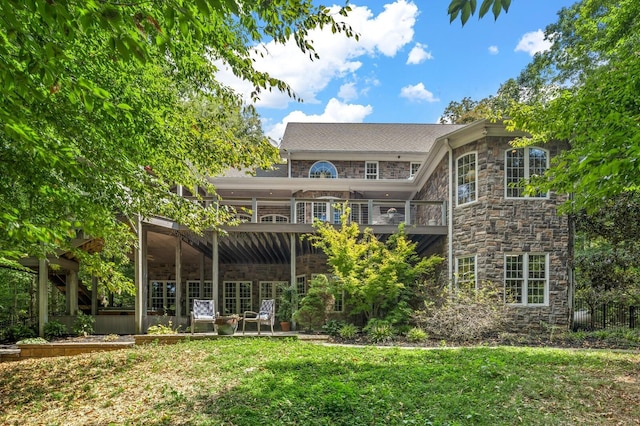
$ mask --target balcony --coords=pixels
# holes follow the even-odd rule
[[[208,206],[213,203],[233,209],[241,224],[292,224],[311,225],[316,220],[334,224],[340,224],[342,211],[345,201],[350,209],[350,221],[365,226],[373,227],[380,226],[392,226],[396,229],[399,224],[403,223],[410,227],[422,227],[445,226],[447,213],[446,202],[442,201],[400,200],[353,200],[330,199],[270,198],[266,199],[250,198],[227,198],[223,200],[206,199],[198,201]]]

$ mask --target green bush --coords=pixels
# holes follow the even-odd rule
[[[333,320],[329,320],[323,327],[324,331],[330,336],[335,337],[339,336],[341,328],[345,325],[345,321]]]
[[[85,336],[90,335],[94,333],[94,328],[95,318],[90,315],[86,315],[82,312],[78,310],[73,326],[73,333],[79,336]]]
[[[329,282],[326,276],[322,274],[319,274],[311,280],[309,289],[305,297],[300,301],[300,305],[298,309],[294,314],[294,319],[298,324],[306,329],[318,329],[325,323],[328,313],[333,305],[335,298],[331,290]]]
[[[33,337],[29,338],[26,338],[18,341],[17,344],[44,344],[49,343],[44,338],[38,337]]]
[[[57,320],[53,320],[46,323],[44,327],[44,334],[45,338],[50,340],[53,338],[64,336],[68,333],[66,326]]]
[[[368,328],[367,333],[371,342],[376,343],[382,343],[387,342],[392,340],[394,335],[394,330],[392,326],[388,324],[382,323],[378,323]]]
[[[339,336],[344,339],[350,340],[354,338],[357,334],[358,333],[358,329],[355,325],[351,324],[344,324],[339,330]]]
[[[159,324],[153,325],[148,327],[147,332],[149,334],[159,335],[168,334],[176,334],[178,333],[178,329],[173,329],[173,324],[171,320],[170,319],[167,325]]]
[[[408,331],[407,336],[408,341],[414,343],[423,342],[428,339],[428,334],[423,330],[420,328],[414,327]]]
[[[7,341],[14,342],[29,338],[33,338],[37,336],[35,330],[28,326],[23,324],[17,324],[19,325],[14,325],[7,328],[5,334],[5,338]]]

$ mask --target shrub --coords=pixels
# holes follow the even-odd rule
[[[53,338],[64,336],[68,333],[66,326],[57,320],[53,320],[46,323],[44,327],[44,334],[45,338],[50,340]]]
[[[12,342],[19,341],[23,339],[33,338],[36,337],[36,332],[30,327],[26,325],[22,324],[17,324],[7,328],[5,336],[6,340]]]
[[[341,328],[346,324],[342,321],[336,320],[329,320],[323,327],[324,331],[330,336],[335,337],[339,336]]]
[[[339,330],[339,336],[344,339],[350,340],[354,338],[358,334],[358,330],[356,326],[352,324],[344,324]]]
[[[414,343],[423,342],[428,339],[428,335],[423,329],[416,327],[414,327],[408,331],[407,336],[408,341]]]
[[[320,274],[310,281],[310,287],[305,297],[301,299],[299,308],[294,314],[294,319],[303,327],[307,329],[316,329],[321,327],[326,321],[328,312],[330,311],[335,299],[331,291],[328,279],[325,275]]]
[[[381,323],[373,326],[368,329],[368,335],[370,339],[373,343],[382,343],[387,342],[392,340],[394,335],[394,330],[392,326],[388,324]]]
[[[32,338],[27,338],[17,341],[17,344],[44,344],[49,343],[44,338],[38,337],[30,337]]]
[[[90,315],[86,315],[82,312],[78,310],[72,329],[74,334],[81,336],[85,336],[90,335],[94,333],[94,328],[95,318]]]
[[[508,308],[504,303],[501,294],[497,288],[490,284],[486,284],[480,290],[470,289],[462,289],[456,290],[451,294],[445,289],[440,297],[436,298],[437,302],[425,301],[425,310],[415,312],[414,317],[417,324],[430,335],[438,338],[449,339],[460,341],[473,340],[480,338],[491,332],[498,332],[502,330],[507,321],[509,314]]]
[[[149,334],[161,335],[166,334],[178,334],[180,326],[174,329],[172,320],[169,320],[167,325],[161,324],[160,323],[148,327],[147,332]]]

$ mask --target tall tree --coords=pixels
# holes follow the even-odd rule
[[[532,182],[540,189],[574,194],[568,207],[574,209],[585,208],[593,212],[609,200],[628,191],[637,190],[640,185],[640,126],[640,77],[640,20],[640,3],[633,0],[584,0],[560,11],[558,22],[546,28],[545,35],[553,44],[550,50],[537,55],[521,76],[520,80],[534,102],[514,104],[509,110],[513,126],[531,133],[533,138],[519,141],[523,144],[543,143],[550,140],[568,140],[572,148],[555,159],[545,178]]]
[[[262,134],[256,113],[242,105],[237,96],[216,82],[213,59],[223,60],[236,74],[254,84],[256,97],[262,89],[291,90],[282,82],[254,69],[250,55],[263,38],[285,43],[292,36],[302,50],[316,57],[307,31],[325,24],[353,36],[349,27],[334,20],[334,11],[313,5],[311,1],[238,2],[231,0],[218,2],[179,0],[155,2],[0,0],[0,141],[0,228],[0,257],[15,258],[66,250],[79,228],[93,237],[107,238],[126,250],[131,241],[121,219],[162,214],[198,229],[215,226],[231,217],[223,214],[212,215],[197,203],[187,202],[169,191],[176,183],[191,188],[197,185],[208,187],[206,177],[219,174],[229,167],[266,167],[277,158],[277,151]],[[348,7],[338,12],[345,15]]]

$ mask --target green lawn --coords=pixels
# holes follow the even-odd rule
[[[59,425],[110,424],[313,425],[540,424],[635,424],[640,417],[640,354],[605,351],[582,351],[507,347],[421,350],[414,349],[324,346],[291,340],[251,339],[230,338],[211,341],[197,341],[165,346],[148,346],[107,353],[0,364],[0,424],[42,424]]]

